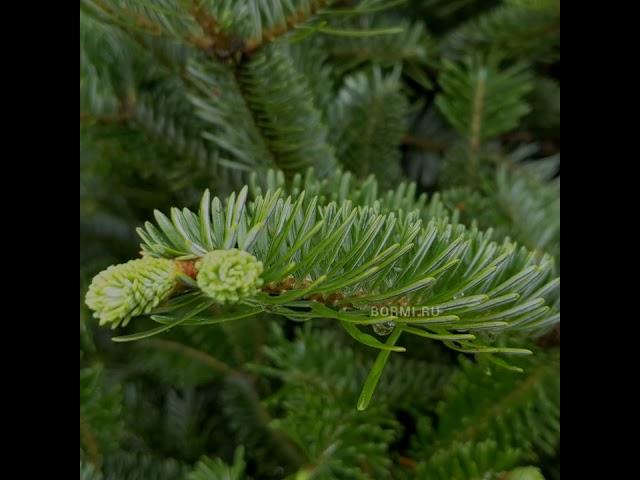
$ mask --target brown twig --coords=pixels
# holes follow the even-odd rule
[[[402,456],[398,458],[398,463],[404,467],[410,470],[415,470],[417,467],[417,462],[413,459],[408,457]]]
[[[538,339],[537,345],[542,348],[548,348],[560,346],[560,325],[558,324],[550,331]]]
[[[221,58],[227,58],[240,49],[242,42],[234,37],[226,33],[218,21],[203,5],[193,1],[189,12],[197,24],[199,25],[205,36],[203,37],[192,36],[187,39],[199,49],[204,50]]]
[[[161,25],[153,22],[149,19],[141,14],[131,10],[125,7],[121,7],[121,11],[126,19],[132,21],[135,27],[148,33],[155,36],[162,35],[167,35],[167,33]],[[107,4],[101,0],[95,0],[96,6],[109,16],[116,19],[119,17],[116,11],[115,11]]]
[[[177,260],[175,262],[182,272],[183,273],[191,278],[196,279],[198,272],[196,266],[196,260],[187,260],[183,261]]]
[[[405,145],[417,147],[427,151],[433,151],[440,152],[446,150],[448,146],[447,142],[420,138],[407,134],[402,137],[402,144]]]

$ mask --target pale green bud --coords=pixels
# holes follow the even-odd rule
[[[122,264],[111,266],[94,277],[85,298],[86,303],[94,312],[94,317],[99,318],[99,325],[112,324],[112,328],[127,325],[132,317],[150,313],[160,302],[167,299],[176,286],[179,270],[174,261],[166,259],[145,257]]]
[[[260,277],[263,271],[263,264],[248,252],[236,249],[228,250],[215,250],[208,253],[198,261],[196,265],[198,272],[196,281],[203,292],[220,304],[230,303],[236,303],[242,299],[255,295],[264,282]]]

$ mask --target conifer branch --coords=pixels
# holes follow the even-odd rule
[[[200,325],[230,321],[266,311],[299,320],[322,318],[337,319],[354,339],[383,352],[358,405],[365,409],[390,351],[405,351],[394,343],[401,332],[439,340],[457,351],[476,353],[530,354],[529,350],[483,345],[475,340],[477,331],[531,330],[557,321],[558,314],[547,303],[556,293],[559,281],[552,279],[552,262],[546,256],[536,261],[536,256],[505,242],[499,247],[486,234],[433,220],[423,227],[417,212],[380,214],[378,208],[354,207],[349,203],[319,205],[319,197],[307,198],[304,191],[297,196],[284,198],[280,190],[267,192],[249,203],[247,186],[238,195],[232,194],[225,203],[204,193],[198,215],[186,209],[172,209],[170,218],[156,210],[157,227],[148,222],[139,232],[145,258],[110,268],[96,277],[86,299],[103,323],[126,324],[133,315],[149,314],[161,326],[149,331],[113,339],[117,341],[131,341],[155,335],[181,324]],[[385,326],[389,323],[392,343],[386,345],[359,328],[371,325]]]
[[[222,361],[203,351],[172,340],[153,338],[142,344],[151,347],[174,351],[191,358],[205,365],[214,371],[223,375],[230,381],[238,385],[250,404],[262,426],[267,430],[269,434],[276,443],[281,446],[283,452],[290,461],[299,466],[304,464],[304,460],[286,437],[269,426],[272,420],[268,412],[261,404],[260,399],[254,387],[254,380],[250,374],[235,369]]]
[[[189,41],[202,50],[213,53],[217,56],[224,59],[232,55],[241,41],[224,32],[218,21],[204,5],[197,0],[189,0],[190,5],[188,11],[202,30],[206,37],[189,36]]]
[[[249,402],[252,409],[259,421],[267,430],[269,435],[280,448],[285,457],[296,466],[299,467],[306,463],[304,458],[287,437],[271,426],[273,420],[268,411],[264,408],[258,395],[252,385],[248,382],[246,377],[239,377],[235,376],[230,378],[244,393],[246,398]]]
[[[456,433],[454,441],[471,441],[475,440],[477,434],[498,416],[502,412],[507,411],[514,406],[517,406],[520,399],[525,396],[531,394],[531,390],[536,388],[544,374],[548,374],[548,365],[543,364],[536,367],[527,373],[526,379],[510,392],[495,403],[470,425],[467,428]]]
[[[333,0],[311,0],[309,7],[305,10],[299,10],[288,16],[284,22],[274,26],[267,30],[262,32],[262,36],[247,39],[244,43],[243,52],[247,55],[252,55],[260,48],[276,40],[295,28],[295,27],[304,23],[316,14],[317,11],[331,4]]]
[[[437,409],[438,425],[434,426],[426,420],[419,423],[417,436],[413,449],[413,457],[420,459],[417,469],[421,476],[446,480],[461,465],[465,465],[468,471],[493,472],[505,471],[537,458],[540,453],[549,453],[553,451],[558,440],[560,391],[558,371],[558,350],[553,349],[522,360],[517,363],[524,368],[524,372],[517,374],[493,366],[491,357],[480,358],[476,364],[465,358],[460,359],[460,368],[451,380]],[[475,449],[484,450],[484,455]]]
[[[507,2],[368,0],[81,0],[80,36],[81,194],[81,479],[238,480],[245,478],[392,478],[536,480],[559,478],[559,203],[559,158],[539,159],[545,142],[556,142],[559,134],[559,0],[516,0]],[[145,341],[128,348],[107,341]]]
[[[483,142],[515,128],[521,118],[529,112],[530,108],[526,101],[526,96],[532,89],[531,76],[525,65],[516,64],[504,69],[499,68],[499,58],[494,56],[485,57],[469,57],[462,63],[457,64],[448,60],[444,61],[438,78],[443,90],[435,99],[437,107],[459,133],[467,140],[473,171],[477,170],[477,156]]]

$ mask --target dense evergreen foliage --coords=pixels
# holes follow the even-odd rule
[[[560,355],[559,0],[80,0],[80,229],[80,480],[365,479],[526,480],[559,479]]]

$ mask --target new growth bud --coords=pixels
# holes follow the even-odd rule
[[[132,317],[151,312],[159,303],[168,298],[176,286],[179,269],[172,260],[148,257],[144,257],[121,264],[111,266],[94,277],[85,298],[86,304],[94,311],[93,316],[98,318],[100,325],[111,324],[112,328],[127,325]]]
[[[220,304],[236,303],[242,299],[255,295],[264,282],[260,277],[263,271],[263,264],[248,252],[236,249],[228,250],[215,250],[206,254],[196,265],[198,272],[196,281],[203,292]]]

